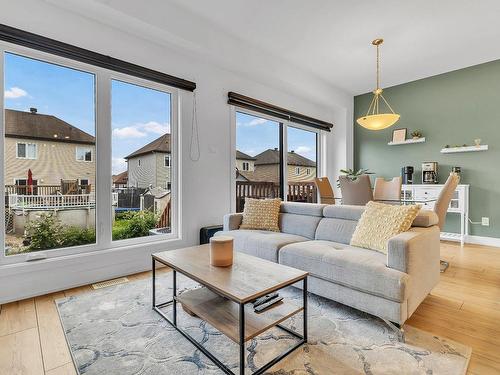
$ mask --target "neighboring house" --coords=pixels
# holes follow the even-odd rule
[[[128,186],[141,188],[158,187],[170,190],[171,181],[170,177],[171,163],[171,139],[170,134],[165,134],[127,156],[125,158],[128,164]]]
[[[255,168],[254,164],[256,160],[256,158],[242,152],[238,150],[236,150],[236,168],[241,171],[244,171],[253,172]]]
[[[124,171],[124,172],[112,176],[113,187],[117,189],[121,189],[129,187],[128,186],[128,171]]]
[[[29,112],[5,109],[5,185],[26,185],[28,176],[28,170],[31,169],[34,185],[61,185],[61,180],[77,180],[82,185],[91,185],[93,191],[95,180],[95,137],[52,115],[38,114],[36,108],[31,108]]]
[[[255,156],[254,167],[254,171],[246,171],[238,169],[239,180],[244,181],[249,181],[270,182],[279,183],[279,176],[280,154],[279,150],[275,148],[276,149],[269,149]],[[313,181],[316,176],[316,163],[313,161],[293,151],[288,152],[287,164],[288,180],[290,182]]]

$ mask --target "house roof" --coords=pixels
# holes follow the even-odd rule
[[[255,164],[256,166],[261,165],[279,164],[280,160],[280,154],[278,149],[267,149],[267,150],[255,156],[256,159]],[[287,164],[290,165],[296,166],[315,167],[317,163],[293,151],[290,152],[288,152]]]
[[[121,184],[119,185],[127,184],[128,182],[128,171],[125,171],[123,172],[113,176],[112,179],[113,183],[116,184]]]
[[[277,165],[276,168],[271,167],[265,168],[257,168],[253,171],[244,171],[238,170],[237,173],[248,181],[257,182],[268,182],[279,183],[279,168]]]
[[[32,112],[28,112],[6,109],[5,112],[5,137],[32,139],[40,139],[60,142],[90,144],[95,144],[95,137],[56,117],[51,115],[42,114],[36,113],[36,110]]]
[[[242,152],[238,150],[236,150],[236,159],[247,160],[256,160],[256,158]]]
[[[137,150],[124,158],[127,159],[150,153],[160,152],[165,153],[171,153],[171,136],[168,132],[148,144]]]

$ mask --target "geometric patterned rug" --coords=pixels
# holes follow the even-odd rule
[[[186,339],[151,309],[151,279],[145,279],[55,301],[78,374],[96,375],[222,374],[221,370],[199,351]],[[309,342],[270,369],[266,374],[285,375],[322,374],[431,374],[460,375],[465,374],[472,351],[469,347],[405,325],[406,343],[399,343],[393,332],[380,319],[338,303],[311,294],[309,298]],[[234,371],[238,373],[238,346],[208,324],[195,317],[190,316],[178,308],[178,323]],[[250,373],[293,344],[295,339],[284,331],[276,328],[268,331],[247,343],[246,374]],[[172,275],[166,272],[158,276],[157,301],[167,300],[171,293]],[[290,287],[279,292],[301,305],[302,290]],[[178,290],[184,290],[196,287],[196,283],[178,274]],[[283,324],[300,332],[302,315],[298,314]]]

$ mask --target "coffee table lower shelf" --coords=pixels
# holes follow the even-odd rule
[[[207,288],[204,287],[184,292],[176,298],[178,302],[182,304],[199,317],[207,322],[238,344],[240,339],[239,332],[239,305],[218,295]],[[287,300],[282,300],[274,306],[260,313],[255,313],[252,304],[245,305],[245,327],[244,342],[246,342],[303,310],[303,307],[298,307]]]

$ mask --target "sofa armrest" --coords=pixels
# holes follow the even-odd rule
[[[232,214],[228,214],[224,215],[223,222],[223,230],[226,231],[239,229],[239,227],[242,221],[243,215],[242,213],[230,213]]]
[[[409,276],[407,308],[405,320],[409,318],[427,296],[438,283],[440,276],[440,231],[438,226],[435,225],[427,228],[419,228],[415,227],[390,239],[388,245],[387,266],[399,270],[408,274]]]
[[[422,272],[424,274],[428,271],[439,271],[440,245],[440,232],[438,226],[434,226],[426,228],[412,228],[408,231],[399,234],[391,238],[388,242],[387,266],[405,273],[417,275]]]

